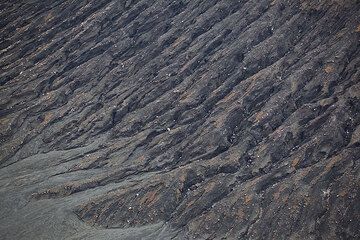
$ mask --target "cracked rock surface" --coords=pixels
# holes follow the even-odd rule
[[[360,2],[356,0],[142,0],[30,0],[13,0],[0,2],[0,232],[3,239],[360,239]]]

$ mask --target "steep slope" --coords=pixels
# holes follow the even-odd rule
[[[74,0],[28,1],[2,1],[0,15],[0,233],[6,239],[360,239],[360,234],[360,123],[360,2],[355,0],[340,1],[230,0],[131,0],[123,1],[109,0],[87,1]]]

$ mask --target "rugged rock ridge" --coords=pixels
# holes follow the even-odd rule
[[[138,1],[21,1],[1,2],[0,99],[0,230],[7,239],[286,239],[359,239],[359,216],[360,96],[359,65],[360,5],[358,1],[235,1],[203,0],[185,1],[146,0]]]

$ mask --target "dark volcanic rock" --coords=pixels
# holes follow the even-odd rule
[[[19,0],[0,2],[0,230],[2,239],[360,239],[360,80],[360,3],[356,0],[297,0],[293,1],[275,0],[174,0],[110,0],[84,1],[74,0],[28,1]]]

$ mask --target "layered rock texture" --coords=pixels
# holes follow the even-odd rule
[[[360,2],[356,0],[99,0],[30,0],[13,0],[0,2],[0,239],[360,239],[360,232]]]

